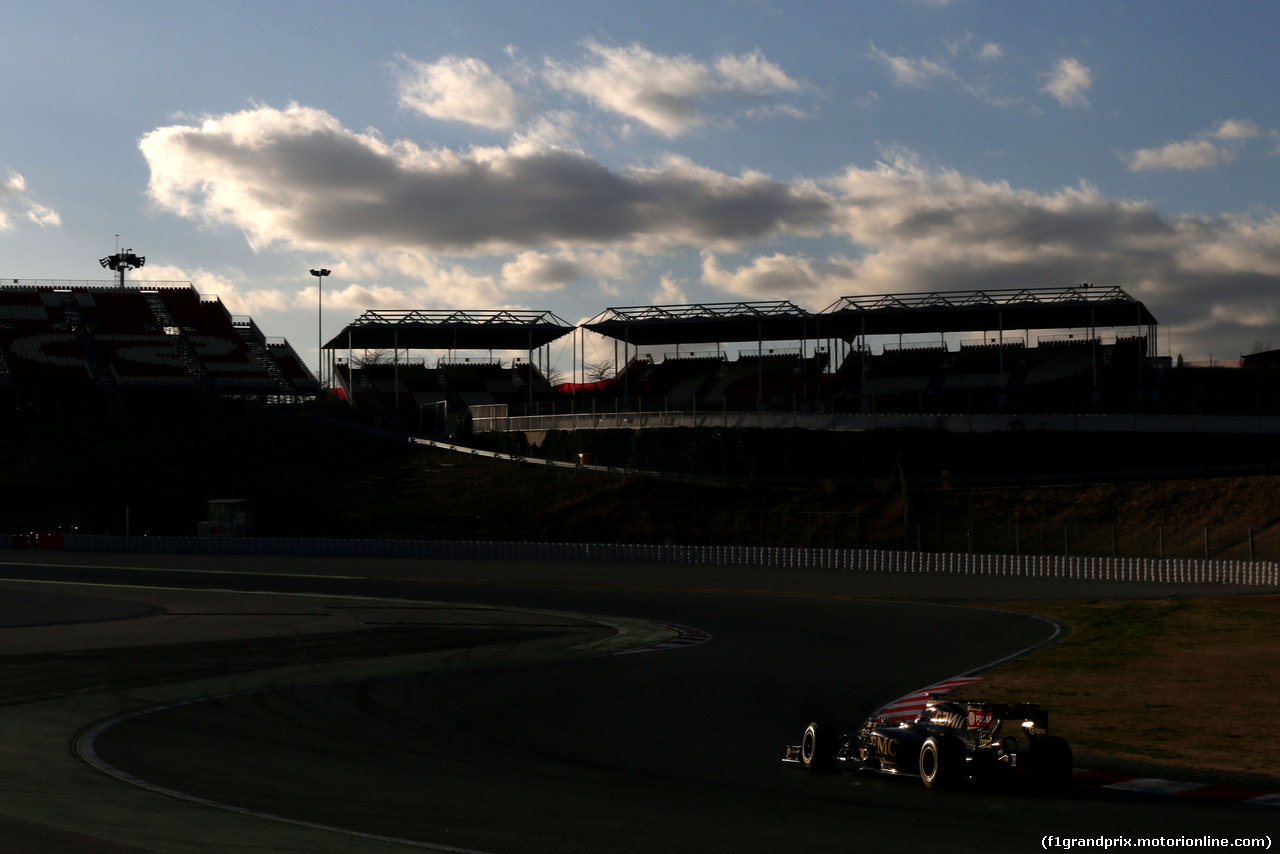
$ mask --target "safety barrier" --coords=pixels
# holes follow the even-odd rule
[[[1267,561],[1134,558],[1071,556],[944,553],[866,549],[839,549],[709,545],[578,543],[300,538],[127,536],[67,534],[51,536],[0,535],[0,549],[47,548],[84,552],[98,552],[439,559],[504,559],[565,561],[642,562],[694,565],[743,566],[866,572],[927,573],[1117,581],[1226,584],[1240,586],[1280,587],[1280,563]]]

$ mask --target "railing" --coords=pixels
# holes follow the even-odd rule
[[[629,403],[619,400],[597,401],[594,410],[590,402],[574,404],[557,402],[555,413],[472,419],[476,432],[574,430],[679,426],[744,427],[799,427],[807,429],[856,431],[910,427],[958,432],[1000,432],[1019,429],[1070,432],[1271,434],[1280,432],[1280,416],[1244,415],[1052,414],[876,413],[747,412],[728,409],[666,410],[661,407],[639,411],[640,400],[633,398]]]
[[[464,365],[499,366],[503,363],[499,357],[440,357],[437,361],[437,367],[444,367]],[[520,359],[516,359],[515,363],[522,363]]]
[[[764,356],[802,356],[802,351],[798,348],[768,348],[760,349],[753,349],[739,350],[738,355],[739,359],[755,359]]]
[[[435,559],[492,559],[671,563],[688,565],[747,566],[856,572],[925,573],[1179,584],[1213,584],[1273,588],[1280,586],[1280,563],[1214,560],[1073,557],[1040,555],[970,554],[853,549],[795,548],[753,546],[457,541],[379,540],[363,539],[104,536],[100,535],[43,535],[36,541],[21,535],[0,536],[0,548],[53,548],[81,552],[257,555]]]
[[[978,522],[970,524],[942,524],[933,521],[912,523],[906,537],[910,546],[922,550],[973,553],[1001,552],[1017,555],[1055,555],[1076,557],[1280,561],[1280,527],[1257,528],[1240,525],[1200,525],[1050,524],[1015,522],[992,526]]]
[[[106,280],[42,279],[2,278],[0,282],[0,287],[43,288],[119,288],[119,281],[114,278]],[[163,287],[178,287],[187,288],[191,287],[191,281],[126,281],[125,288],[145,290]]]

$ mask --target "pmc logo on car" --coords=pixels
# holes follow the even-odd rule
[[[967,723],[969,729],[985,729],[990,727],[994,716],[992,711],[988,709],[979,709],[969,708]]]
[[[877,753],[887,756],[892,756],[896,754],[897,740],[893,739],[877,734],[871,734],[871,740]]]

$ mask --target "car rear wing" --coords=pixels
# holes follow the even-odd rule
[[[971,730],[988,731],[994,730],[1002,721],[1020,721],[1023,729],[1032,737],[1048,735],[1048,711],[1035,703],[988,703],[968,702],[967,707],[967,728]]]

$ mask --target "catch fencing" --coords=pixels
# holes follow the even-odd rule
[[[866,549],[707,545],[574,543],[245,537],[159,537],[64,534],[43,542],[19,536],[0,536],[0,548],[38,547],[80,552],[99,552],[437,559],[497,559],[569,561],[638,562],[864,572],[922,573],[1142,582],[1216,584],[1265,587],[1280,587],[1280,562],[1233,559],[1121,558],[1035,554],[983,554]]]

